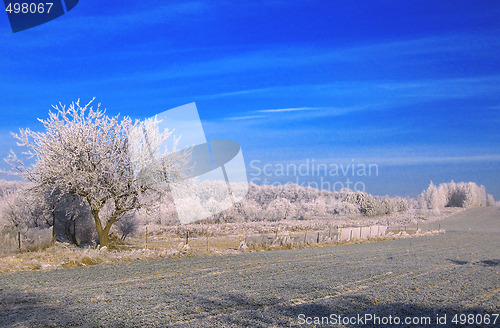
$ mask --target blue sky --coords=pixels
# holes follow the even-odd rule
[[[195,101],[208,139],[228,139],[240,142],[247,164],[300,164],[313,159],[318,163],[352,164],[375,163],[379,166],[378,176],[355,177],[366,185],[366,191],[382,195],[417,195],[429,182],[476,181],[500,199],[500,5],[498,1],[245,1],[159,1],[123,1],[116,7],[94,0],[82,0],[73,10],[52,22],[18,33],[12,33],[6,15],[0,15],[0,77],[3,82],[0,91],[0,155],[4,158],[15,144],[9,133],[23,127],[39,128],[35,118],[46,118],[51,104],[68,103],[79,98],[86,101],[95,96],[110,113],[142,118]],[[341,178],[324,176],[333,182]]]

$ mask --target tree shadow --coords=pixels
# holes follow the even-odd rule
[[[489,260],[484,260],[476,263],[474,264],[479,264],[485,266],[491,266],[493,267],[500,266],[500,259],[493,259]]]
[[[465,265],[471,263],[475,265],[481,265],[487,267],[493,267],[500,266],[500,259],[494,259],[471,262],[459,260],[449,259],[445,259],[448,261],[457,265]]]
[[[445,259],[448,261],[454,263],[452,264],[460,265],[464,265],[469,263],[468,261],[464,261],[451,259]]]
[[[378,303],[374,300],[362,295],[334,297],[327,299],[312,301],[299,304],[290,304],[278,298],[268,298],[264,300],[256,300],[250,299],[242,294],[236,293],[219,296],[220,301],[215,301],[203,297],[195,298],[193,305],[202,308],[202,312],[182,322],[172,323],[172,327],[197,327],[201,326],[210,327],[459,327],[478,327],[482,325],[454,324],[452,320],[455,314],[480,314],[489,313],[482,307],[476,307],[467,309],[459,306],[443,306],[396,302]],[[412,321],[405,324],[407,318]],[[348,322],[346,318],[355,321]],[[439,317],[440,323],[436,322]],[[401,320],[400,324],[396,320]]]
[[[45,299],[33,293],[25,291],[8,292],[0,289],[0,327],[79,327],[83,326],[88,327],[100,327],[102,326],[92,322],[91,316],[87,315],[84,309],[77,311],[80,313],[72,313],[66,308],[64,303],[54,302],[50,305],[50,300]]]

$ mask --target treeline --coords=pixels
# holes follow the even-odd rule
[[[413,209],[425,209],[438,210],[448,207],[460,207],[465,208],[479,206],[491,206],[496,204],[492,195],[486,194],[485,188],[472,182],[464,183],[443,183],[437,187],[431,182],[427,190],[423,191],[417,198],[404,197],[375,196],[362,192],[356,192],[346,189],[337,192],[333,192],[307,187],[301,187],[292,184],[276,186],[267,185],[259,186],[250,183],[249,191],[245,199],[230,209],[213,216],[209,221],[220,222],[263,221],[277,221],[287,219],[309,220],[334,218],[338,216],[351,217],[360,215],[369,217],[403,212]]]

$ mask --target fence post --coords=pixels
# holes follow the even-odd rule
[[[208,228],[207,226],[206,233],[206,241],[207,253],[209,250],[209,233]]]
[[[189,230],[187,230],[186,233],[185,241],[185,245],[188,245],[189,239]]]
[[[147,226],[146,224],[145,230],[145,234],[146,242],[145,240],[146,244],[146,248],[148,248],[148,231]]]
[[[18,247],[20,251],[21,249],[21,234],[19,230],[18,232]]]

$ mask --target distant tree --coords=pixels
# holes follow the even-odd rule
[[[139,226],[139,222],[135,216],[136,213],[128,213],[123,216],[124,217],[115,224],[117,228],[121,234],[121,241],[125,241],[126,237],[127,237],[137,232]]]
[[[244,221],[253,221],[262,220],[264,216],[262,212],[262,209],[256,201],[252,199],[245,199],[242,203],[241,201],[242,219]]]
[[[291,218],[295,213],[295,208],[292,203],[288,200],[284,198],[278,198],[269,203],[267,210],[267,214],[270,220],[273,221],[285,220]]]
[[[188,153],[173,156],[166,151],[158,157],[153,157],[160,146],[170,135],[170,131],[158,131],[158,120],[147,120],[133,124],[130,118],[108,117],[98,104],[96,109],[90,106],[93,100],[83,107],[78,101],[68,106],[63,105],[53,106],[55,112],[49,112],[49,118],[45,120],[39,119],[46,131],[36,132],[29,129],[21,129],[19,134],[12,134],[18,141],[18,145],[29,148],[26,154],[37,161],[30,168],[12,152],[8,159],[19,175],[34,183],[41,190],[58,191],[61,195],[75,194],[89,205],[101,246],[107,246],[109,242],[108,236],[112,225],[121,219],[125,213],[146,206],[144,195],[159,186],[159,180],[167,183],[177,181],[182,178],[182,173],[186,165]]]
[[[373,196],[369,194],[362,192],[358,191],[356,192],[352,192],[347,196],[346,201],[355,205],[358,205],[360,210],[361,214],[368,216],[373,216],[379,214],[379,205]]]
[[[434,185],[432,181],[431,181],[429,186],[425,194],[425,199],[427,203],[427,208],[430,209],[439,211],[439,209],[444,208],[444,207],[447,202],[447,200],[446,193],[441,185],[440,188],[439,188]]]
[[[449,183],[443,183],[436,187],[432,182],[430,184],[427,190],[420,194],[418,198],[419,208],[426,208],[436,210],[446,207],[463,207],[465,208],[479,206],[487,206],[488,201],[484,185],[479,187],[476,183],[470,182],[467,183],[463,182],[456,183],[452,181]]]
[[[496,205],[495,202],[493,195],[489,194],[487,196],[487,201],[486,206],[494,206]]]
[[[5,192],[1,200],[0,211],[0,215],[3,220],[3,224],[19,231],[28,228],[44,228],[53,226],[53,219],[50,212],[48,210],[48,201],[40,194],[36,193],[30,188],[25,186],[21,188],[16,189]]]

